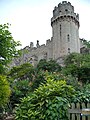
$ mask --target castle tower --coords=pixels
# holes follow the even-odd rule
[[[58,60],[60,58],[61,58],[66,55],[73,52],[78,52],[79,54],[80,50],[79,31],[79,15],[75,13],[74,12],[74,8],[71,4],[70,2],[64,1],[63,2],[58,4],[58,6],[54,8],[53,13],[53,17],[51,19],[52,32],[53,42],[53,59]]]

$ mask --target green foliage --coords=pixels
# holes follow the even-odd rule
[[[67,115],[67,109],[69,106],[69,102],[67,101],[70,101],[73,96],[74,96],[75,92],[72,86],[65,84],[67,83],[63,80],[62,82],[62,80],[58,81],[54,81],[54,80],[50,78],[52,77],[47,76],[47,80],[46,84],[44,84],[40,85],[38,89],[37,89],[29,96],[22,99],[21,104],[17,106],[15,116],[16,116],[15,119],[18,120],[46,120],[50,119],[55,120],[61,119],[62,120],[68,120]]]
[[[73,88],[77,91],[81,90],[82,86],[82,85],[76,78],[71,76],[72,75],[68,75],[66,78],[66,80],[67,84],[73,86]]]
[[[29,63],[25,63],[19,66],[14,67],[9,71],[8,76],[9,77],[10,77],[14,80],[26,80],[24,79],[31,81],[32,81],[33,77],[34,70],[33,66]]]
[[[15,107],[15,103],[16,104],[20,103],[20,99],[28,95],[28,93],[29,95],[31,90],[30,83],[28,80],[23,80],[21,81],[14,81],[11,85],[12,95],[11,93],[10,100],[10,106],[9,104],[10,108],[11,109]]]
[[[5,76],[0,75],[0,107],[2,107],[7,103],[10,96],[10,87],[8,82]]]
[[[82,41],[84,42],[82,43],[88,47],[86,48],[90,48],[90,41],[88,41],[84,39]]]
[[[47,70],[45,73],[43,70],[39,70],[41,71],[36,72],[34,78],[34,79],[31,84],[31,91],[33,91],[38,88],[41,83],[46,83],[46,78],[45,80],[46,76],[47,72],[48,74]]]
[[[83,103],[90,102],[90,84],[87,84],[83,86],[81,90],[77,91],[77,92],[73,101],[74,102],[81,102],[81,103],[85,102]]]
[[[67,66],[71,64],[73,64],[79,66],[81,65],[83,61],[82,60],[82,54],[76,53],[71,53],[70,55],[66,56],[64,63],[65,63],[65,66]]]
[[[5,25],[0,25],[0,69],[3,68],[4,70],[3,66],[4,67],[11,61],[12,57],[17,56],[18,52],[16,49],[16,47],[20,45],[20,43],[19,42],[15,42],[10,32],[9,31],[9,24],[3,24]],[[0,70],[1,75],[3,73],[3,69],[2,71]]]
[[[40,60],[37,66],[37,70],[42,70],[50,72],[56,72],[61,71],[61,67],[57,62],[53,60],[47,61],[45,59],[41,59],[43,60]]]
[[[28,95],[31,91],[31,85],[34,78],[34,74],[33,76],[34,72],[34,69],[32,65],[28,63],[24,63],[26,64],[23,64],[19,66],[14,67],[8,72],[7,77],[7,78],[10,83],[12,93],[10,97],[9,107],[12,111],[12,108],[16,107],[15,106],[15,104],[20,103],[20,99]]]
[[[65,62],[65,68],[63,69],[65,74],[74,76],[77,80],[78,78],[78,81],[80,81],[84,83],[89,82],[90,82],[90,54],[83,54],[75,53],[71,53],[70,55],[66,57]]]
[[[56,74],[54,73],[59,72],[61,71],[61,67],[57,62],[53,60],[47,61],[45,59],[41,59],[43,60],[40,60],[35,70],[35,74],[34,79],[32,82],[31,88],[32,86],[32,91],[33,91],[37,88],[38,88],[41,83],[46,83],[46,78],[45,78],[48,73],[50,75],[51,74],[54,76],[52,77],[56,76],[52,74]]]
[[[37,74],[34,76],[34,81],[33,79],[31,86],[33,92],[36,88],[38,88],[41,83],[46,83],[47,82],[46,79],[48,75],[50,78],[58,81],[59,80],[66,80],[66,82],[69,78],[66,76],[61,73],[63,72],[50,72],[41,70],[35,73]]]

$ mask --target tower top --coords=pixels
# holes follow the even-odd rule
[[[51,18],[51,22],[54,22],[52,21],[58,18],[58,17],[67,16],[72,17],[78,21],[79,23],[79,14],[76,14],[74,11],[74,6],[72,6],[70,2],[64,1],[62,1],[62,2],[57,5],[59,6],[55,6],[53,12],[53,17]]]

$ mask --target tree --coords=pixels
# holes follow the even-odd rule
[[[82,39],[83,44],[87,46],[87,48],[90,48],[90,41],[88,41],[84,39]]]
[[[19,55],[18,53],[19,53],[17,49],[15,48],[20,45],[20,43],[15,41],[14,40],[11,33],[10,34],[9,28],[9,24],[7,23],[8,24],[0,25],[0,108],[2,111],[3,113],[3,109],[1,108],[5,107],[5,106],[7,103],[10,96],[10,88],[8,80],[7,82],[7,77],[3,76],[6,74],[6,70],[7,70],[9,66],[8,67],[9,62],[13,59],[12,58]]]
[[[72,86],[66,84],[66,82],[61,80],[55,81],[52,79],[50,78],[52,77],[46,76],[47,80],[46,84],[41,84],[38,89],[35,90],[31,95],[26,97],[22,99],[21,103],[16,109],[16,115],[15,119],[18,120],[22,119],[23,120],[46,120],[50,119],[53,120],[57,119],[68,120],[67,115],[67,110],[69,106],[69,102],[73,97],[75,93],[75,92]]]
[[[61,67],[55,60],[51,60],[47,61],[45,59],[41,59],[38,64],[37,66],[37,70],[42,70],[50,72],[56,72],[61,71]]]
[[[10,109],[12,110],[15,106],[15,104],[20,103],[20,99],[28,95],[31,91],[31,84],[33,80],[34,76],[34,67],[29,63],[25,63],[19,66],[13,67],[7,74],[7,79],[9,80],[12,93],[11,91],[11,93],[9,105],[9,109]]]
[[[14,40],[10,32],[9,31],[9,24],[3,24],[5,25],[0,25],[0,73],[1,73],[5,72],[2,70],[5,70],[6,65],[12,60],[12,57],[14,57],[18,55],[18,51],[17,51],[16,47],[20,45],[20,43],[15,41]]]
[[[12,81],[17,80],[27,80],[32,81],[33,80],[34,68],[30,63],[26,63],[22,64],[23,65],[13,67],[8,73],[7,76],[12,79],[14,80]]]
[[[84,54],[89,54],[90,52],[90,41],[84,40],[86,39],[81,39],[81,41],[83,45],[83,46],[80,50],[81,53]]]
[[[65,66],[64,71],[67,75],[71,75],[70,74],[80,81],[84,83],[89,82],[90,82],[90,54],[82,54],[76,53],[72,53],[66,57],[65,62]]]
[[[22,80],[20,81],[14,81],[11,85],[11,92],[12,92],[10,96],[10,100],[8,106],[9,111],[12,112],[13,109],[15,108],[16,104],[19,104],[21,99],[21,98],[26,97],[29,93],[30,95],[31,90],[30,83],[30,81],[26,80]]]
[[[47,61],[45,59],[41,59],[37,65],[35,69],[34,80],[33,79],[31,86],[33,92],[36,88],[38,88],[41,83],[46,83],[46,79],[45,78],[46,74],[49,74],[59,72],[61,71],[61,67],[57,62],[53,60]]]

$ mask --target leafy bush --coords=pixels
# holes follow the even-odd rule
[[[0,119],[3,119],[3,115],[4,107],[5,109],[7,102],[8,104],[8,100],[10,96],[10,89],[8,81],[7,81],[5,76],[0,75]]]
[[[10,95],[10,89],[8,81],[7,81],[5,76],[0,75],[0,107],[4,106],[8,101],[8,99]]]
[[[90,64],[90,54],[82,54],[76,53],[72,53],[66,57],[65,62],[65,66],[63,70],[65,74],[70,75],[71,75],[77,79],[79,81],[85,84],[85,83],[89,82],[87,83],[90,83],[90,66],[89,68]]]
[[[39,71],[35,73],[37,74],[35,75],[33,80],[31,84],[31,91],[33,91],[38,88],[41,83],[46,83],[46,81],[45,77],[47,73],[48,72],[46,72],[42,70]]]
[[[47,119],[56,120],[60,119],[63,120],[68,120],[67,114],[67,110],[69,106],[69,102],[74,95],[75,92],[72,86],[66,84],[66,82],[61,80],[59,81],[55,81],[49,77],[47,77],[47,83],[45,84],[40,85],[38,89],[37,89],[29,96],[22,99],[21,104],[16,107],[15,118],[17,120],[27,120],[25,119],[30,120],[49,120]]]
[[[8,73],[9,80],[11,78],[14,80],[27,80],[32,81],[34,72],[34,70],[33,66],[29,63],[26,63],[22,64],[20,66],[16,66],[11,69]]]
[[[12,93],[10,97],[10,99],[9,106],[12,111],[12,107],[13,109],[17,103],[18,105],[20,103],[20,99],[26,96],[30,93],[31,89],[30,85],[30,81],[26,80],[21,80],[23,81],[14,81],[11,86]]]
[[[78,90],[73,101],[76,102],[90,102],[90,84],[88,84],[84,85],[84,86],[79,92]]]
[[[20,43],[18,40],[17,42],[13,39],[12,35],[9,30],[10,25],[8,23],[6,24],[2,24],[4,25],[0,24],[0,58],[3,58],[1,59],[0,60],[0,74],[4,74],[6,72],[5,69],[6,71],[5,67],[6,69],[8,64],[12,59],[12,58],[18,55],[18,50],[15,48],[17,47],[21,44]]]
[[[46,61],[45,59],[41,59],[38,64],[37,67],[38,72],[40,70],[42,70],[50,72],[56,72],[61,71],[61,66],[54,60]]]

